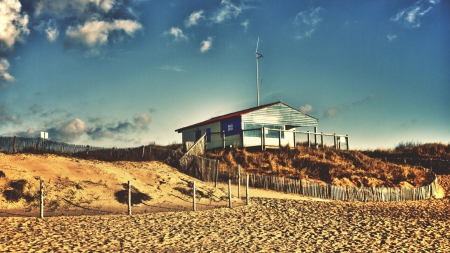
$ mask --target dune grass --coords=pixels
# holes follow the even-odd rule
[[[239,164],[247,173],[266,174],[298,179],[308,179],[324,181],[335,185],[357,187],[361,186],[372,187],[419,187],[431,183],[434,179],[432,174],[408,165],[402,165],[386,162],[382,159],[369,157],[365,152],[357,151],[338,150],[327,147],[317,149],[298,145],[293,148],[287,146],[280,149],[261,151],[251,151],[234,147],[230,149],[207,151],[207,157],[220,160],[224,166],[235,167]],[[419,146],[401,145],[395,150],[389,150],[383,151],[398,154],[409,154],[416,153],[424,157],[428,156],[439,157],[445,157],[450,154],[448,147],[442,144],[424,144]]]

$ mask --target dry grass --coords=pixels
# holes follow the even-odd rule
[[[342,186],[357,186],[376,187],[380,186],[393,187],[419,187],[431,183],[434,179],[432,175],[419,169],[406,165],[399,165],[391,163],[387,163],[380,159],[372,158],[362,152],[356,151],[336,150],[332,148],[316,149],[299,145],[294,148],[284,147],[278,150],[254,151],[249,151],[245,149],[231,148],[232,149],[211,151],[207,153],[208,157],[218,159],[227,166],[235,167],[239,164],[244,170],[251,173],[275,175],[284,177],[300,179],[308,178]],[[431,145],[421,149],[423,153],[427,150],[435,150],[433,154],[444,152],[440,146],[433,148]]]
[[[371,157],[382,158],[386,157],[389,158],[393,157],[410,158],[430,158],[437,159],[450,160],[450,143],[446,144],[440,143],[427,143],[423,144],[415,142],[407,142],[405,143],[401,142],[393,149],[380,149],[361,151],[365,154]]]

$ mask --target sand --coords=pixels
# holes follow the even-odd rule
[[[22,217],[0,217],[0,252],[179,252],[450,252],[450,176],[439,176],[440,183],[447,195],[443,198],[418,201],[371,203],[332,201],[321,201],[303,196],[251,189],[251,206],[242,205],[234,208],[217,208],[204,211],[196,211],[164,212],[127,215],[64,216],[39,218]],[[79,164],[85,163],[102,173],[111,174],[87,161],[78,161]],[[184,180],[164,178],[168,182],[164,186],[184,182]],[[16,171],[22,171],[21,176],[34,176],[18,165]],[[143,185],[152,183],[146,179],[150,175],[143,173],[147,176],[139,179]],[[163,192],[154,190],[162,195],[160,201],[171,196]],[[223,191],[226,185],[218,185],[217,194]],[[117,172],[111,178],[123,180]],[[171,177],[179,174],[175,171],[169,170]],[[234,198],[234,203],[242,203],[241,199]],[[157,165],[149,164],[148,172]],[[204,188],[213,187],[205,183]],[[121,164],[129,168],[131,164]],[[158,169],[163,169],[164,165],[159,165]],[[150,188],[142,188],[151,193]],[[60,164],[64,161],[56,159]]]
[[[449,199],[414,202],[390,203],[347,203],[336,201],[330,202],[295,200],[254,198],[251,206],[244,206],[232,209],[225,208],[194,212],[169,212],[133,215],[52,217],[43,219],[14,217],[0,218],[0,250],[14,252],[53,251],[100,252],[286,252],[450,252],[450,211]]]

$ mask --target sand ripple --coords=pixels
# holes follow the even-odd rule
[[[371,203],[321,202],[279,199],[271,199],[257,198],[252,200],[254,204],[231,209],[226,208],[197,212],[170,212],[135,215],[52,217],[42,219],[13,217],[0,218],[0,250],[8,252],[51,251],[104,252],[301,252],[450,252],[450,198],[415,202],[387,203]]]

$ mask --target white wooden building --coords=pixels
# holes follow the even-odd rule
[[[180,128],[174,131],[182,134],[182,141],[184,145],[195,142],[203,136],[206,138],[206,148],[223,148],[235,145],[239,147],[272,146],[284,146],[288,144],[292,147],[296,142],[295,132],[297,128],[311,127],[317,134],[318,119],[308,115],[300,111],[281,102],[276,102],[212,118],[195,124]]]

